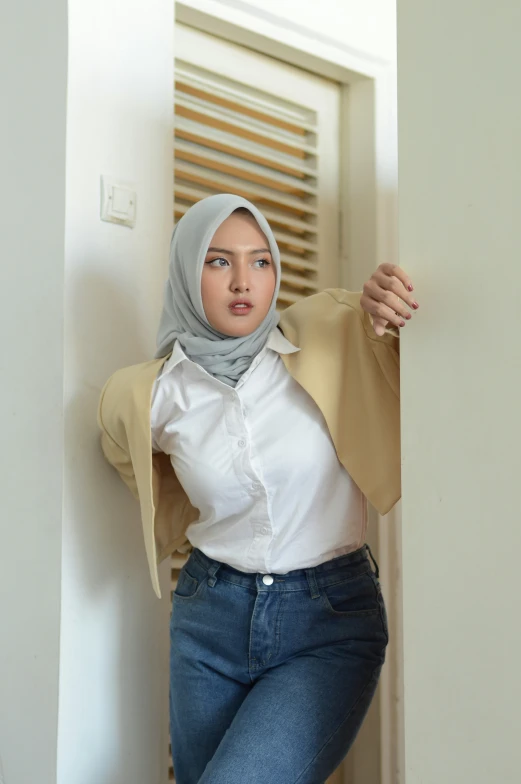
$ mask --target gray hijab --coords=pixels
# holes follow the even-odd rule
[[[219,194],[203,199],[192,206],[178,222],[173,232],[170,249],[169,276],[165,286],[163,310],[158,331],[156,358],[164,357],[172,350],[174,342],[178,340],[186,355],[218,379],[233,387],[266,343],[270,331],[277,325],[279,318],[276,309],[276,302],[280,285],[280,253],[272,231],[267,221],[259,210],[244,198],[230,194]],[[218,332],[209,324],[203,309],[201,290],[201,279],[205,257],[212,238],[219,226],[238,208],[248,209],[267,238],[276,270],[276,287],[270,308],[264,320],[252,334],[242,337],[231,337]]]

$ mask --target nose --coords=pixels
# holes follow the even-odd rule
[[[230,287],[233,292],[238,293],[243,293],[250,290],[250,284],[248,270],[248,265],[238,264],[234,269],[234,274],[233,274]]]

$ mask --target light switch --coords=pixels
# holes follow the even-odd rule
[[[129,217],[129,211],[132,206],[132,192],[128,189],[122,188],[115,185],[112,190],[112,202],[111,213],[126,219]]]
[[[109,177],[102,175],[101,180],[101,219],[110,222],[131,227],[135,226],[136,196],[136,192],[130,185],[117,182]]]

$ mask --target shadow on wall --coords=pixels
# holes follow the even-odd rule
[[[115,472],[103,459],[96,420],[100,393],[105,382],[118,368],[150,358],[153,347],[147,352],[139,325],[136,305],[132,293],[126,293],[121,283],[89,273],[77,278],[68,294],[72,315],[68,326],[66,364],[66,390],[67,400],[65,419],[66,488],[70,503],[68,522],[73,535],[77,576],[89,596],[95,599],[113,585],[118,585],[126,573],[136,573],[132,566],[143,566],[134,562],[134,539],[141,536],[138,506]],[[138,560],[145,563],[144,549],[139,538]],[[132,538],[125,542],[120,538],[123,533]]]
[[[66,759],[63,780],[73,784],[92,784],[93,780],[114,784],[124,781],[160,781],[161,742],[165,742],[162,726],[168,693],[168,602],[158,602],[151,586],[142,535],[139,506],[102,455],[96,418],[101,387],[116,369],[151,358],[154,346],[145,347],[144,333],[150,335],[150,329],[140,326],[140,308],[137,293],[102,275],[75,275],[66,295],[71,306],[66,339],[65,472],[63,584],[64,595],[63,662],[65,702],[62,745]],[[151,770],[151,748],[158,745]]]

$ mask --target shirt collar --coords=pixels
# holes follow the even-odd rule
[[[188,359],[181,346],[179,341],[175,340],[172,352],[169,356],[164,363],[158,376],[158,380],[161,378],[172,370],[181,362]]]
[[[274,328],[269,334],[265,347],[270,349],[279,354],[292,354],[301,350],[292,344],[283,334],[278,328]],[[171,355],[166,360],[161,369],[158,379],[162,378],[166,374],[172,370],[183,361],[189,359],[176,339]]]
[[[300,349],[292,344],[283,334],[279,328],[275,328],[269,334],[266,346],[280,354],[291,354],[300,351]]]

